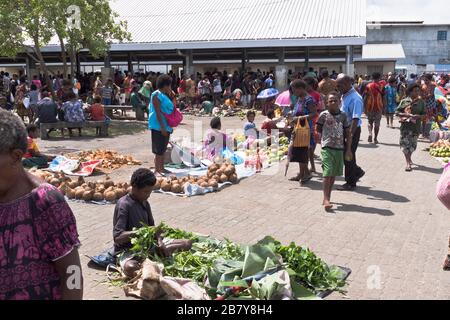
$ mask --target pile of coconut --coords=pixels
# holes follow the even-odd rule
[[[176,176],[172,176],[169,178],[160,178],[158,179],[154,189],[157,190],[161,190],[165,192],[170,192],[178,194],[184,193],[185,186],[186,184],[197,185],[203,188],[212,188],[216,191],[219,187],[219,185],[227,182],[236,183],[238,182],[238,177],[236,173],[236,169],[234,165],[230,164],[213,164],[209,166],[207,175],[200,177],[188,176],[181,178],[177,178]]]
[[[107,176],[104,181],[100,180],[96,182],[86,182],[83,177],[79,177],[77,180],[73,180],[62,173],[54,173],[38,170],[32,170],[29,172],[57,188],[64,195],[69,199],[74,200],[83,200],[87,202],[95,201],[97,202],[101,202],[105,200],[109,202],[115,202],[131,191],[131,186],[127,183],[116,183]]]

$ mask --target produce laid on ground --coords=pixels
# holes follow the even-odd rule
[[[131,186],[127,183],[116,183],[108,177],[104,180],[100,180],[96,182],[86,182],[82,176],[74,180],[66,176],[62,173],[54,173],[38,170],[32,170],[29,172],[55,187],[70,200],[82,200],[88,202],[101,202],[105,201],[110,202],[115,202],[131,191]]]
[[[171,228],[162,223],[159,227],[144,227],[136,231],[136,235],[132,240],[133,245],[131,252],[143,262],[149,260],[160,265],[164,276],[191,280],[206,291],[211,299],[234,300],[259,299],[263,300],[280,299],[313,299],[321,294],[333,291],[342,291],[347,275],[341,268],[329,266],[307,248],[299,247],[295,243],[285,246],[271,237],[267,237],[255,245],[247,246],[242,246],[227,240],[222,241]],[[166,248],[160,250],[162,237],[166,240],[183,240],[176,243],[172,249]]]
[[[450,163],[450,141],[446,140],[439,140],[438,142],[431,144],[430,149],[430,155],[434,157],[440,158],[444,158],[441,160],[445,163]]]
[[[262,163],[266,163],[270,165],[281,161],[287,156],[289,147],[285,145],[279,147],[275,145],[258,149],[248,150],[245,151],[246,158],[245,159],[245,167],[256,167],[258,160]]]
[[[235,166],[229,163],[225,163],[221,165],[215,163],[208,167],[208,171],[206,176],[188,176],[181,178],[174,176],[167,178],[160,178],[158,179],[154,189],[157,191],[170,192],[177,194],[183,194],[185,189],[186,184],[196,185],[202,188],[211,188],[218,191],[219,184],[221,184],[229,182],[234,184],[238,182],[238,178]]]
[[[135,160],[132,156],[128,155],[127,156],[121,155],[118,152],[109,150],[96,150],[94,151],[84,151],[70,157],[71,159],[78,160],[81,162],[95,161],[96,160],[102,161],[99,167],[101,169],[112,171],[120,168],[127,165],[130,166],[143,164],[139,161]]]

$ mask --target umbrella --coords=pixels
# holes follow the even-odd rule
[[[277,98],[275,104],[281,107],[287,107],[291,106],[292,103],[291,98],[291,94],[289,90],[287,90],[280,94]]]
[[[273,88],[269,88],[269,89],[264,90],[259,94],[257,98],[261,100],[263,99],[267,99],[275,97],[279,94],[279,92],[278,90]]]

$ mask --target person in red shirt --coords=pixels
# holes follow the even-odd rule
[[[87,111],[91,116],[91,120],[96,121],[105,121],[106,119],[105,115],[104,106],[101,102],[102,102],[102,98],[99,96],[95,96],[94,99],[94,104],[90,106],[87,110]]]
[[[110,123],[111,119],[105,115],[105,111],[104,106],[101,102],[102,102],[102,97],[100,96],[95,96],[94,99],[94,104],[90,106],[87,110],[87,111],[90,115],[91,120],[94,121],[104,121],[108,124]],[[100,127],[96,129],[96,134],[99,135],[100,131]]]
[[[381,73],[374,73],[372,76],[373,81],[367,85],[365,89],[364,97],[365,112],[368,118],[369,126],[369,143],[373,143],[378,144],[378,138],[381,122],[382,117],[384,109],[384,87],[381,81]],[[373,133],[375,133],[375,137],[373,140]]]

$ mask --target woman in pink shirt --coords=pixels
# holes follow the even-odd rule
[[[9,112],[0,110],[0,130],[2,137],[0,145],[0,300],[81,300],[83,291],[83,281],[78,248],[80,244],[77,231],[75,218],[62,193],[51,185],[45,183],[24,170],[21,160],[27,149],[27,134],[23,122],[16,116]]]

